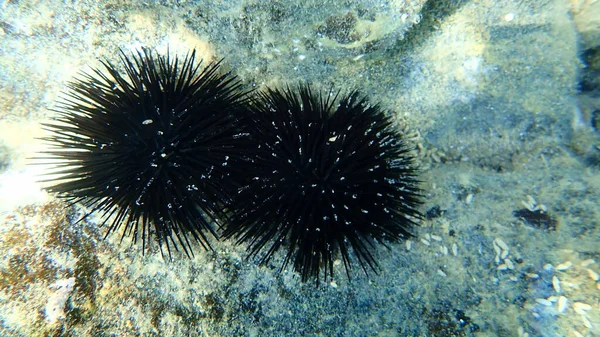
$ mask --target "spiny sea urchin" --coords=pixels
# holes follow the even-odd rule
[[[248,178],[232,205],[230,217],[224,227],[223,237],[235,237],[240,242],[248,242],[251,257],[266,249],[260,261],[265,264],[282,246],[287,250],[282,269],[292,260],[303,281],[314,277],[318,284],[321,271],[327,276],[333,276],[334,259],[340,255],[349,278],[351,265],[351,250],[366,273],[379,267],[372,253],[377,242],[394,241],[410,236],[409,230],[420,214],[417,208],[421,201],[413,155],[392,122],[377,105],[371,105],[355,91],[338,99],[338,95],[321,96],[312,92],[309,86],[301,86],[297,89],[276,90],[270,89],[257,95],[250,105],[252,138],[256,142],[251,161],[247,166]]]
[[[191,52],[182,61],[179,57],[157,56],[147,50],[128,56],[121,51],[121,68],[104,60],[102,69],[95,69],[69,84],[70,91],[57,106],[55,119],[44,125],[50,135],[44,139],[51,148],[43,157],[57,166],[49,173],[60,175],[59,181],[48,189],[72,203],[81,203],[102,216],[102,225],[109,223],[107,235],[123,227],[121,240],[130,235],[134,242],[141,237],[144,251],[149,239],[157,239],[161,250],[165,244],[170,257],[172,248],[182,247],[186,254],[192,254],[190,237],[206,248],[210,247],[207,234],[216,235],[212,223],[230,198],[233,183],[230,177],[238,167],[234,159],[246,142],[238,111],[247,97],[235,76],[220,72],[220,62],[212,63],[202,69],[195,59],[195,51]]]

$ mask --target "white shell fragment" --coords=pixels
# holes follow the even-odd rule
[[[593,328],[592,327],[591,323],[587,317],[583,315],[581,317],[580,315],[583,325],[589,329]]]
[[[538,298],[534,300],[536,301],[536,302],[542,305],[547,306],[552,306],[552,302],[546,299],[540,298]]]
[[[448,255],[448,248],[445,246],[440,246],[440,252],[444,255]]]
[[[565,262],[560,264],[555,267],[555,269],[559,271],[563,271],[568,269],[572,266],[572,262],[571,261],[567,261]]]
[[[587,314],[586,312],[592,309],[591,305],[581,302],[575,302],[574,301],[573,306],[574,311],[581,315],[585,315]]]
[[[529,337],[529,334],[526,332],[525,332],[523,327],[519,327],[518,332],[518,337]]]
[[[541,211],[545,212],[547,211],[547,207],[546,206],[542,204],[538,204],[536,200],[530,195],[527,195],[527,201],[521,201],[521,203],[524,207],[530,211],[534,212],[537,211]]]
[[[502,250],[510,251],[508,246],[502,239],[498,238],[497,237],[494,241],[495,244]]]
[[[442,237],[441,237],[437,235],[433,235],[433,233],[430,237],[432,238],[430,239],[440,242],[442,241]]]
[[[504,262],[507,266],[508,269],[513,270],[514,268],[514,263],[509,259],[505,259]]]
[[[561,291],[560,281],[557,276],[553,276],[552,280],[552,284],[554,289],[556,292],[556,293],[560,293]]]
[[[586,271],[589,277],[594,281],[599,281],[600,279],[600,275],[594,271],[590,269],[586,269]]]
[[[496,263],[500,263],[500,255],[502,251],[501,250],[498,246],[494,245],[493,247],[495,252],[495,261]]]
[[[559,313],[563,313],[567,308],[568,304],[568,301],[566,297],[564,296],[560,296],[557,303],[557,310]]]
[[[493,242],[493,247],[496,254],[494,259],[497,264],[504,262],[502,265],[506,265],[508,269],[514,269],[514,263],[513,265],[511,260],[510,264],[507,264],[506,261],[509,255],[509,248],[507,244],[501,239],[499,238],[495,238]],[[505,270],[503,269],[498,269],[501,270]]]

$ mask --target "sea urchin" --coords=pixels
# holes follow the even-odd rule
[[[206,248],[210,247],[207,234],[216,235],[212,223],[228,201],[233,188],[230,176],[239,165],[235,165],[235,155],[246,142],[238,111],[247,97],[236,77],[219,71],[220,63],[212,63],[202,69],[195,59],[195,50],[183,58],[156,55],[147,50],[128,56],[121,51],[119,67],[104,60],[102,69],[95,69],[69,84],[70,91],[56,107],[57,116],[44,126],[50,135],[44,139],[50,147],[43,157],[55,165],[50,174],[60,175],[48,189],[72,203],[81,203],[102,216],[102,224],[108,224],[107,235],[122,228],[122,238],[130,236],[134,242],[141,237],[144,251],[149,239],[157,239],[162,253],[163,244],[171,256],[171,248],[182,247],[186,254],[191,254],[191,237]]]
[[[393,242],[411,235],[409,230],[421,213],[416,209],[421,202],[414,159],[409,148],[391,121],[377,105],[371,105],[355,91],[338,100],[338,95],[321,96],[313,93],[309,87],[301,85],[298,89],[275,90],[271,89],[257,95],[250,105],[251,114],[250,129],[256,145],[247,168],[248,178],[232,205],[230,217],[224,227],[223,237],[233,237],[250,245],[250,256],[262,255],[261,262],[266,263],[280,247],[286,247],[287,253],[281,269],[293,260],[294,269],[301,274],[302,281],[315,277],[318,284],[321,270],[326,277],[333,276],[334,259],[341,257],[349,278],[352,251],[365,272],[378,267],[372,252],[377,243]]]

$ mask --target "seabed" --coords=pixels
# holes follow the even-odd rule
[[[0,2],[0,257],[0,336],[432,336],[599,337],[600,333],[600,0],[478,0],[220,1],[214,0],[110,1],[6,0]],[[93,218],[77,222],[86,210],[68,207],[36,182],[43,169],[27,160],[43,149],[41,123],[54,115],[53,108],[69,80],[105,59],[116,61],[118,48],[132,52],[142,47],[184,54],[194,47],[205,61],[221,59],[250,87],[281,86],[305,81],[324,88],[358,89],[390,112],[417,148],[426,201],[421,210],[427,215],[411,239],[376,251],[381,272],[365,275],[356,264],[350,280],[339,263],[335,279],[318,287],[311,283],[302,284],[293,269],[277,272],[284,255],[280,253],[266,267],[245,258],[245,248],[228,242],[213,242],[215,252],[206,252],[198,246],[192,259],[179,256],[165,262],[156,246],[143,255],[140,247],[106,234]]]

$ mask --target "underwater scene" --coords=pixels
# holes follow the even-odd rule
[[[0,337],[196,336],[551,337],[600,337],[600,0],[227,0],[80,0],[0,0]]]

